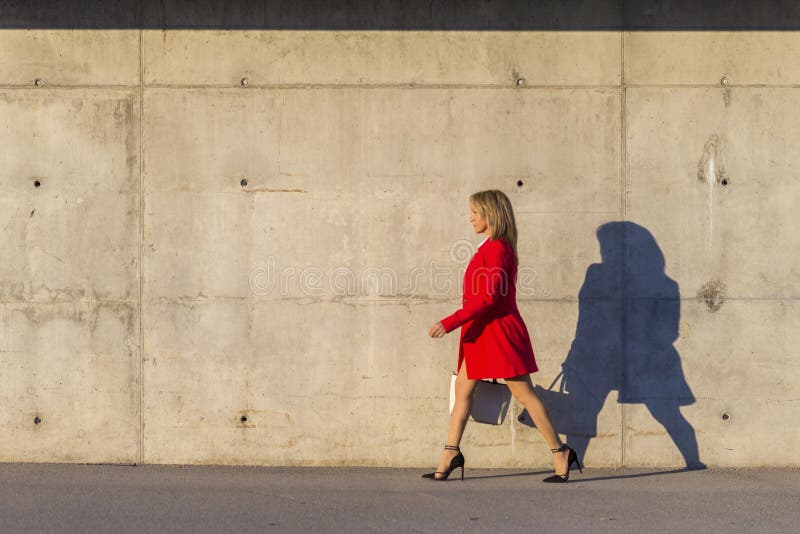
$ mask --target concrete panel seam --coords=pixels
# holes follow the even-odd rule
[[[718,89],[722,85],[718,82],[716,83],[696,84],[669,84],[647,83],[626,84],[626,88],[652,88],[675,89],[695,88],[704,89]],[[764,88],[787,89],[793,89],[800,88],[800,84],[729,84],[724,85],[727,88]]]
[[[516,214],[523,214],[546,215],[558,214],[573,215],[577,214],[586,215],[606,215],[615,217],[619,215],[619,210],[610,211],[604,210],[530,210],[522,209],[518,210],[514,209]]]
[[[135,304],[139,302],[139,298],[117,299],[80,298],[75,299],[63,300],[37,300],[33,299],[29,300],[0,300],[0,304],[28,304],[45,305],[49,304],[54,305],[78,303],[89,303],[112,304]]]
[[[173,89],[177,90],[198,89],[208,89],[212,90],[227,89],[238,91],[297,89],[320,89],[324,90],[335,89],[349,90],[358,89],[440,89],[448,90],[457,89],[489,89],[523,91],[547,89],[558,90],[598,90],[619,91],[620,85],[569,85],[527,84],[521,87],[507,84],[416,84],[401,83],[397,84],[282,84],[260,85],[251,84],[246,88],[230,84],[188,84],[146,84],[144,89]]]
[[[309,297],[293,297],[285,296],[275,299],[267,299],[259,297],[220,296],[196,297],[183,296],[173,297],[142,298],[142,302],[155,303],[196,302],[248,302],[305,301],[339,303],[347,304],[352,303],[384,303],[412,302],[459,303],[461,299],[437,299],[420,296],[408,297],[384,297],[377,299],[361,299],[349,297],[343,297],[324,299]],[[80,298],[67,300],[0,300],[0,304],[7,305],[23,305],[27,304],[44,305],[59,305],[77,303],[121,304],[137,304],[141,301],[137,298],[123,299],[104,299]],[[726,302],[790,302],[800,300],[800,296],[752,297],[725,297]],[[688,295],[679,298],[667,297],[645,297],[641,296],[627,297],[628,301],[698,301],[697,297]],[[517,300],[521,302],[553,302],[574,303],[580,300],[576,297],[550,298],[523,297],[519,296]],[[587,297],[581,300],[588,302],[608,302],[622,299],[622,297]]]
[[[129,91],[138,89],[139,85],[111,84],[90,84],[68,85],[57,85],[48,83],[45,87],[37,87],[32,84],[0,84],[0,90],[25,90],[46,92],[49,91],[65,91],[76,90],[97,89],[110,90]]]
[[[145,205],[143,161],[143,151],[144,141],[143,136],[144,106],[144,83],[143,32],[141,28],[138,33],[139,45],[139,82],[138,87],[139,109],[139,123],[138,127],[139,137],[138,158],[140,215],[139,220],[139,235],[140,239],[139,248],[139,370],[138,374],[139,384],[139,426],[136,461],[144,464],[144,368],[145,354],[143,320],[143,269],[144,237],[145,229],[144,225]],[[143,13],[143,3],[139,2],[139,16],[141,21]]]
[[[627,127],[626,118],[627,88],[625,78],[625,32],[621,32],[620,45],[620,87],[621,91],[620,112],[620,213],[622,221],[627,221],[628,216],[627,211],[628,184],[627,177]],[[621,388],[626,387],[627,367],[627,329],[626,320],[628,308],[627,288],[624,269],[620,269],[620,287],[622,299],[622,317],[620,322],[621,356],[623,369],[626,370],[623,374]],[[626,404],[622,403],[620,410],[620,467],[624,468],[626,464],[626,440],[627,418]],[[627,253],[626,224],[622,224],[622,266],[626,265]],[[625,9],[623,0],[622,11],[624,16]]]
[[[460,298],[446,299],[439,299],[420,296],[409,297],[405,296],[392,297],[388,296],[375,299],[348,297],[332,297],[328,298],[304,296],[300,297],[282,296],[278,298],[246,297],[212,296],[210,297],[166,297],[146,298],[142,301],[153,304],[188,303],[207,303],[228,302],[251,303],[294,302],[304,304],[337,303],[348,305],[363,304],[380,304],[403,305],[415,303],[454,304],[462,303]],[[577,303],[578,299],[574,297],[553,298],[517,297],[518,302]],[[612,302],[620,300],[619,296],[604,298],[584,298],[583,302]]]

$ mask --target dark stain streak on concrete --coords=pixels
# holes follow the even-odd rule
[[[104,320],[111,318],[123,324],[126,336],[135,338],[138,334],[138,317],[135,305],[122,302],[73,301],[71,302],[20,302],[12,304],[11,312],[24,315],[28,322],[37,325],[41,325],[54,321],[68,321],[74,323],[79,330],[86,330],[93,336],[97,336],[96,327],[104,324],[100,315],[104,315]]]
[[[134,115],[135,111],[135,95],[129,95],[124,98],[116,102],[112,114],[114,119],[115,127],[118,131],[124,131],[124,139],[126,154],[126,167],[128,171],[128,182],[122,192],[130,192],[135,191],[138,187],[138,123],[135,119]]]
[[[697,177],[700,182],[708,182],[710,178],[714,179],[719,184],[724,178],[727,182],[728,176],[724,164],[722,154],[720,137],[716,134],[712,134],[706,142],[704,146],[702,157],[698,163]],[[709,171],[713,164],[713,176],[708,175]]]

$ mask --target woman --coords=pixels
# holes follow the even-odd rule
[[[444,453],[435,472],[422,475],[433,480],[446,480],[453,470],[460,466],[462,481],[465,461],[459,446],[472,406],[472,394],[478,380],[485,378],[503,378],[514,397],[525,406],[554,453],[555,475],[545,478],[544,482],[567,482],[572,463],[582,468],[574,451],[561,442],[545,407],[535,394],[529,374],[538,371],[529,335],[516,304],[517,247],[517,230],[510,199],[500,190],[487,190],[470,195],[470,221],[475,232],[488,236],[479,246],[466,269],[463,287],[462,308],[430,327],[429,332],[430,337],[439,338],[460,326],[461,330],[454,406]]]

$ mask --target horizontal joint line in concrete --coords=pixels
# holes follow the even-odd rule
[[[339,297],[313,297],[309,296],[299,297],[284,297],[271,299],[254,297],[241,297],[213,296],[211,297],[150,297],[145,299],[146,302],[153,303],[186,302],[196,302],[200,303],[211,302],[224,302],[228,301],[248,303],[272,303],[301,301],[317,303],[341,303],[345,304],[362,303],[435,302],[435,303],[446,302],[456,302],[457,299],[442,300],[424,297],[418,298],[401,298],[397,297],[375,298]]]
[[[729,84],[724,86],[719,83],[699,84],[654,84],[641,83],[639,84],[625,84],[625,88],[631,88],[635,89],[640,88],[682,89],[690,88],[705,89],[739,89],[744,88],[785,89],[795,89],[800,88],[800,84]]]
[[[404,297],[388,296],[380,298],[338,297],[315,297],[309,296],[272,298],[216,296],[209,297],[150,297],[145,299],[146,302],[153,303],[184,302],[221,302],[230,301],[256,304],[261,303],[271,303],[304,301],[316,303],[331,303],[354,304],[379,303],[395,304],[402,303],[438,303],[457,304],[461,303],[461,298],[438,299],[431,297]],[[590,297],[580,299],[574,296],[549,298],[529,297],[523,297],[517,296],[517,302],[567,302],[572,303],[581,301],[602,302],[622,301],[622,296]],[[627,301],[680,301],[705,303],[705,300],[693,296],[676,298],[666,297],[644,297],[628,296]],[[799,297],[726,297],[724,302],[737,301],[797,301]],[[107,302],[137,302],[135,301],[103,301]]]
[[[0,300],[0,305],[17,304],[49,304],[56,305],[63,304],[86,303],[115,303],[138,304],[139,300],[138,298],[133,299],[105,299],[83,298],[77,298],[79,299],[59,300],[52,300],[48,301],[38,300]]]
[[[798,300],[798,297],[729,297],[724,297],[723,305],[724,307],[724,302],[737,301],[741,301],[745,302],[750,301],[791,301]],[[689,295],[678,298],[664,297],[647,297],[627,296],[628,300],[642,300],[665,301],[696,301],[703,304],[706,302],[704,298],[699,298],[695,296],[687,296]]]
[[[314,194],[314,192],[306,190],[287,188],[265,188],[251,189],[243,188],[240,190],[227,191],[221,190],[179,190],[175,189],[169,190],[151,190],[146,193],[146,196],[174,194],[203,195],[243,195],[255,193],[291,193]],[[317,196],[326,195],[333,196],[337,193],[320,192],[315,194]],[[147,177],[152,179],[152,175]]]
[[[32,84],[0,84],[0,90],[25,90],[46,92],[52,90],[85,90],[89,89],[130,91],[138,89],[138,85],[108,84],[91,84],[69,85],[54,85],[48,84],[42,87],[37,87]]]
[[[519,210],[515,210],[515,214],[586,214],[609,215],[617,216],[618,212],[617,210],[563,210],[528,210],[523,209]]]
[[[194,89],[205,89],[209,90],[230,89],[244,92],[255,90],[291,90],[304,89],[308,90],[323,89],[401,89],[409,90],[418,89],[441,89],[445,90],[460,89],[487,89],[523,91],[528,90],[597,90],[616,91],[620,90],[621,85],[550,85],[544,84],[540,85],[530,84],[523,87],[502,84],[409,84],[399,83],[397,84],[284,84],[262,85],[250,85],[245,88],[234,85],[224,84],[153,84],[145,85],[145,90],[154,89],[175,89],[179,90]]]
[[[238,302],[252,304],[290,302],[322,303],[361,304],[410,304],[417,303],[450,304],[458,305],[462,298],[440,299],[425,297],[395,297],[373,298],[341,297],[342,298],[288,297],[271,299],[247,297],[230,297],[216,296],[203,298],[189,297],[151,297],[144,300],[149,303],[170,303],[191,302],[202,303],[225,302]],[[577,298],[573,297],[563,298],[518,298],[518,302],[578,302]],[[606,298],[586,299],[584,300],[614,301],[619,299],[611,297]]]
[[[243,91],[252,90],[343,89],[500,89],[520,91],[531,90],[604,90],[609,91],[618,90],[622,87],[635,89],[640,88],[680,89],[687,88],[707,88],[733,89],[737,88],[790,89],[800,88],[800,83],[790,84],[730,84],[723,86],[719,83],[670,84],[652,83],[631,83],[607,85],[593,85],[529,84],[523,87],[503,84],[415,84],[399,83],[395,84],[282,84],[250,85],[245,88],[230,84],[146,84],[143,89],[175,89],[179,90],[194,89],[203,89],[212,90],[227,89]],[[137,90],[139,85],[117,84],[48,84],[43,87],[39,87],[27,84],[0,84],[0,90],[29,90],[33,91],[102,89],[107,90]]]
[[[442,299],[427,297],[407,297],[389,296],[378,298],[340,297],[314,297],[310,296],[296,297],[284,297],[271,299],[254,297],[216,296],[208,297],[149,297],[144,300],[150,303],[175,302],[196,302],[235,301],[251,303],[260,303],[298,301],[304,301],[347,304],[356,303],[412,303],[419,302],[442,303],[459,303],[461,298],[457,297]],[[66,300],[0,300],[0,305],[27,304],[44,304],[53,305],[83,303],[137,304],[139,299],[103,299],[82,298]],[[622,297],[611,296],[601,297],[588,297],[580,299],[576,297],[545,298],[517,296],[517,302],[567,302],[590,301],[611,301],[622,300]],[[706,303],[704,299],[693,296],[685,296],[677,298],[666,297],[627,296],[628,301],[695,301],[701,303]],[[800,301],[800,297],[788,296],[790,297],[725,297],[724,302],[739,301],[745,302],[752,301]]]

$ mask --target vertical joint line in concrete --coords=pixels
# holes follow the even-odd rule
[[[627,331],[628,293],[626,272],[627,268],[627,230],[626,223],[628,219],[627,207],[628,189],[627,162],[627,135],[626,114],[627,92],[625,73],[625,1],[621,0],[621,13],[622,21],[620,45],[620,116],[621,124],[620,169],[621,191],[620,207],[621,217],[623,222],[621,240],[622,258],[620,274],[621,304],[621,311],[622,315],[620,323],[622,374],[620,378],[620,389],[618,393],[621,408],[620,451],[620,467],[626,467],[626,443],[627,413],[624,395],[627,390]]]
[[[142,25],[143,17],[143,2],[139,2],[139,84],[138,88],[139,112],[138,136],[139,140],[139,192],[140,197],[139,228],[140,239],[139,256],[139,382],[139,422],[136,464],[144,464],[144,358],[143,305],[143,262],[144,240],[144,221],[145,213],[144,209],[143,148],[144,84],[143,31]]]

